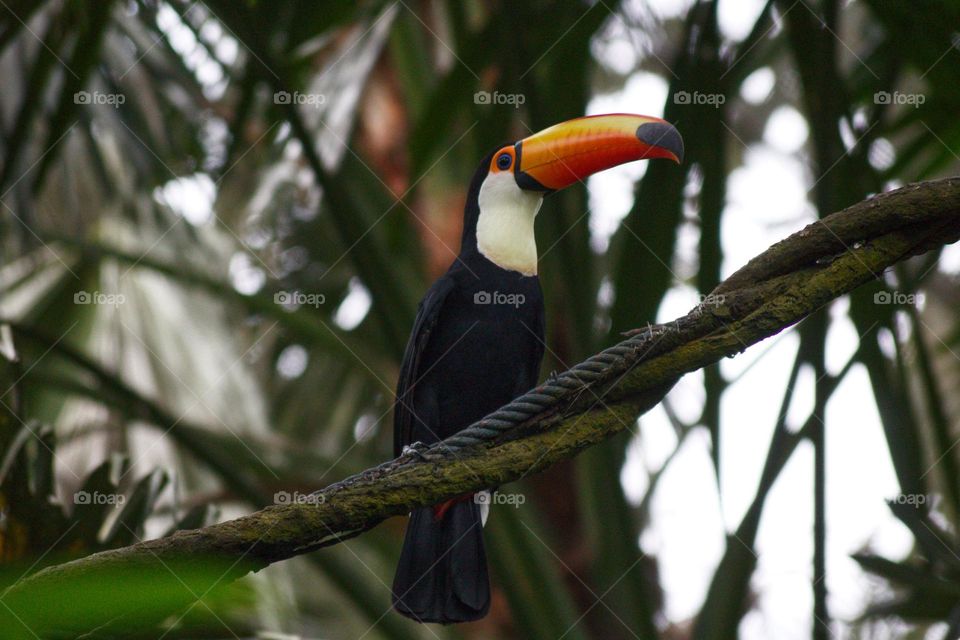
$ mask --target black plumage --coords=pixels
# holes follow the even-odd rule
[[[474,175],[467,197],[460,254],[446,274],[432,286],[421,303],[403,361],[395,405],[395,455],[414,442],[433,443],[458,432],[536,385],[544,348],[544,307],[538,278],[520,273],[536,273],[536,252],[532,223],[543,196],[581,182],[596,172],[633,160],[665,158],[679,163],[683,155],[682,137],[670,123],[655,117],[621,113],[580,117],[555,125],[487,155]],[[479,507],[470,495],[435,507],[415,510],[411,516],[393,587],[393,606],[401,613],[421,622],[461,622],[483,618],[490,606],[490,595]]]
[[[394,453],[399,456],[404,446],[417,442],[429,444],[456,433],[536,385],[544,349],[544,302],[538,278],[501,268],[486,258],[477,248],[476,230],[479,214],[478,195],[493,155],[488,155],[481,164],[468,189],[460,254],[448,270],[428,291],[421,302],[401,368],[394,411]],[[411,515],[393,587],[394,607],[401,613],[422,622],[458,623],[483,617],[489,608],[490,596],[479,506],[469,498],[454,503],[438,518],[434,508],[417,509]]]

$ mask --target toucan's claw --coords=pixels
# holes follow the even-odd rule
[[[647,323],[647,327],[643,328],[633,329],[622,333],[623,336],[630,337],[642,336],[648,338],[652,338],[662,334],[668,331],[668,329],[665,325]]]
[[[417,441],[408,445],[404,446],[401,453],[401,457],[408,457],[412,459],[414,458],[423,461],[427,461],[427,458],[425,454],[430,448],[430,446],[420,441]]]

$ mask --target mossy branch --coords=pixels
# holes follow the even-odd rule
[[[331,545],[369,529],[391,516],[483,488],[503,485],[540,471],[626,429],[641,414],[656,405],[680,376],[736,353],[795,324],[830,301],[876,279],[894,263],[960,239],[960,177],[911,185],[866,200],[814,223],[773,246],[719,285],[705,302],[675,322],[634,332],[624,353],[597,380],[565,392],[556,403],[496,439],[450,454],[437,444],[426,461],[410,454],[318,491],[312,503],[272,506],[238,519],[49,567],[13,585],[0,598],[0,617],[9,614],[41,636],[54,630],[76,632],[128,620],[165,614],[202,596],[210,589],[275,562]],[[119,585],[109,577],[127,572],[151,576],[151,586],[142,598],[118,598]],[[94,613],[78,618],[68,607],[59,612],[48,603],[63,600],[64,590],[103,602],[104,608],[86,607]],[[162,602],[170,608],[155,612],[151,596],[158,588],[172,595]],[[202,562],[211,563],[212,571],[196,571]]]

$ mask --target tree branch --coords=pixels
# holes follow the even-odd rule
[[[371,528],[389,517],[491,486],[500,486],[540,471],[618,433],[659,402],[680,376],[739,352],[803,319],[835,298],[879,277],[890,265],[960,238],[960,177],[911,185],[866,200],[814,223],[773,246],[719,285],[705,302],[675,322],[632,333],[598,377],[565,390],[555,402],[489,441],[451,451],[444,442],[430,448],[424,459],[408,454],[321,490],[310,504],[272,506],[238,519],[49,567],[13,585],[0,598],[0,616],[9,612],[39,635],[56,630],[80,631],[136,618],[153,620],[157,589],[169,594],[163,615],[202,596],[210,589],[275,562],[331,545]],[[148,577],[150,586],[140,600],[126,592],[133,590],[110,579],[117,575]],[[50,602],[64,602],[65,584],[69,593],[83,594],[89,614],[80,618],[69,606],[55,611]],[[99,598],[105,603],[102,612],[88,603]]]

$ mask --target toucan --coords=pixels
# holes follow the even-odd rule
[[[429,288],[420,304],[401,365],[394,406],[394,456],[412,447],[436,443],[477,421],[536,385],[545,346],[544,300],[538,278],[538,257],[533,225],[544,197],[608,168],[640,159],[667,158],[679,163],[683,155],[683,141],[677,129],[663,119],[633,114],[613,114],[582,117],[563,122],[515,142],[501,146],[485,157],[473,176],[466,199],[460,252],[447,272]],[[492,491],[483,491],[411,512],[392,589],[392,605],[398,612],[417,621],[450,624],[483,618],[490,608],[490,589],[482,531]]]

